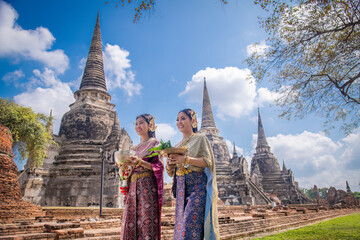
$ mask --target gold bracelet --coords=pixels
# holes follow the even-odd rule
[[[183,164],[188,165],[189,165],[190,161],[190,158],[187,154],[185,158],[185,163]]]
[[[141,165],[142,161],[142,159],[140,159],[135,166],[135,168],[139,167]]]

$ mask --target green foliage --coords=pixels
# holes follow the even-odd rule
[[[353,191],[353,193],[355,197],[356,198],[360,200],[360,192],[355,191],[354,193]]]
[[[310,188],[312,189],[306,189],[306,191],[304,192],[307,197],[313,200],[316,200],[316,193],[314,189],[315,188]]]
[[[255,0],[269,15],[259,20],[268,35],[266,43],[254,45],[252,55],[246,60],[254,75],[255,79],[260,80],[267,79],[271,81],[277,97],[276,103],[283,109],[281,116],[287,119],[302,118],[311,113],[315,113],[328,119],[324,122],[326,129],[333,128],[335,120],[342,123],[341,129],[347,134],[359,126],[360,118],[360,19],[360,0],[275,0],[271,1],[265,0]]]
[[[360,213],[357,213],[346,216],[337,218],[323,222],[293,230],[288,231],[278,234],[277,234],[255,239],[263,239],[261,240],[270,239],[297,239],[301,240],[306,239],[310,240],[317,239],[326,239],[330,240],[341,239],[360,239]]]
[[[313,200],[316,200],[316,192],[314,188],[307,189],[305,188],[300,188],[301,191],[309,198]],[[328,188],[324,187],[326,188],[318,188],[319,194],[320,197],[326,200],[327,198],[327,194]]]
[[[51,134],[48,129],[53,120],[53,118],[40,113],[34,113],[30,107],[24,107],[17,104],[12,101],[6,99],[0,98],[0,123],[4,125],[10,129],[13,139],[13,149],[17,149],[19,151],[22,160],[27,159],[28,166],[32,167],[41,165],[46,154],[46,149],[49,144],[56,144],[53,140]]]
[[[159,152],[164,149],[168,148],[172,148],[172,146],[170,140],[166,142],[163,142],[163,140],[160,140],[160,144],[156,147],[152,148],[146,151],[154,151],[156,152],[152,154],[145,157],[150,157],[154,156],[159,155]]]

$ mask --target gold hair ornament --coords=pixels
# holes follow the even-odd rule
[[[192,126],[194,128],[196,128],[198,124],[197,120],[196,113],[193,109],[191,112],[191,116]]]
[[[150,121],[149,122],[149,131],[151,132],[155,132],[155,131],[157,127],[156,125],[155,127],[155,117],[152,117]]]

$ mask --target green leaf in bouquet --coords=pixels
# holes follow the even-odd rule
[[[159,151],[163,150],[164,149],[173,147],[171,145],[171,144],[170,140],[166,142],[164,142],[161,138],[159,145],[153,148],[146,150],[149,151],[156,151],[156,152],[150,155],[149,155],[145,157],[150,157],[154,156],[159,155]]]
[[[161,145],[147,150],[148,151],[158,151],[163,149]]]
[[[156,152],[152,154],[145,157],[151,157],[159,155],[159,154],[160,153]]]

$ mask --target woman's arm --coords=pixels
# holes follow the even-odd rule
[[[170,162],[170,163],[175,164],[182,163],[186,165],[190,164],[194,166],[201,167],[208,167],[208,165],[204,158],[200,158],[190,157],[185,155],[175,154],[170,154],[169,158]]]
[[[139,161],[136,166],[138,167],[141,166],[149,170],[153,171],[153,168],[151,163],[143,160],[140,158],[139,157]]]
[[[188,161],[185,156],[185,164],[189,164],[199,167],[208,167],[208,165],[204,158],[198,158],[188,157]]]
[[[153,171],[152,164],[149,162],[142,160],[140,157],[136,156],[131,156],[127,158],[129,162],[132,162],[132,164],[128,164],[133,166],[135,167],[139,167],[141,166],[149,170]]]

